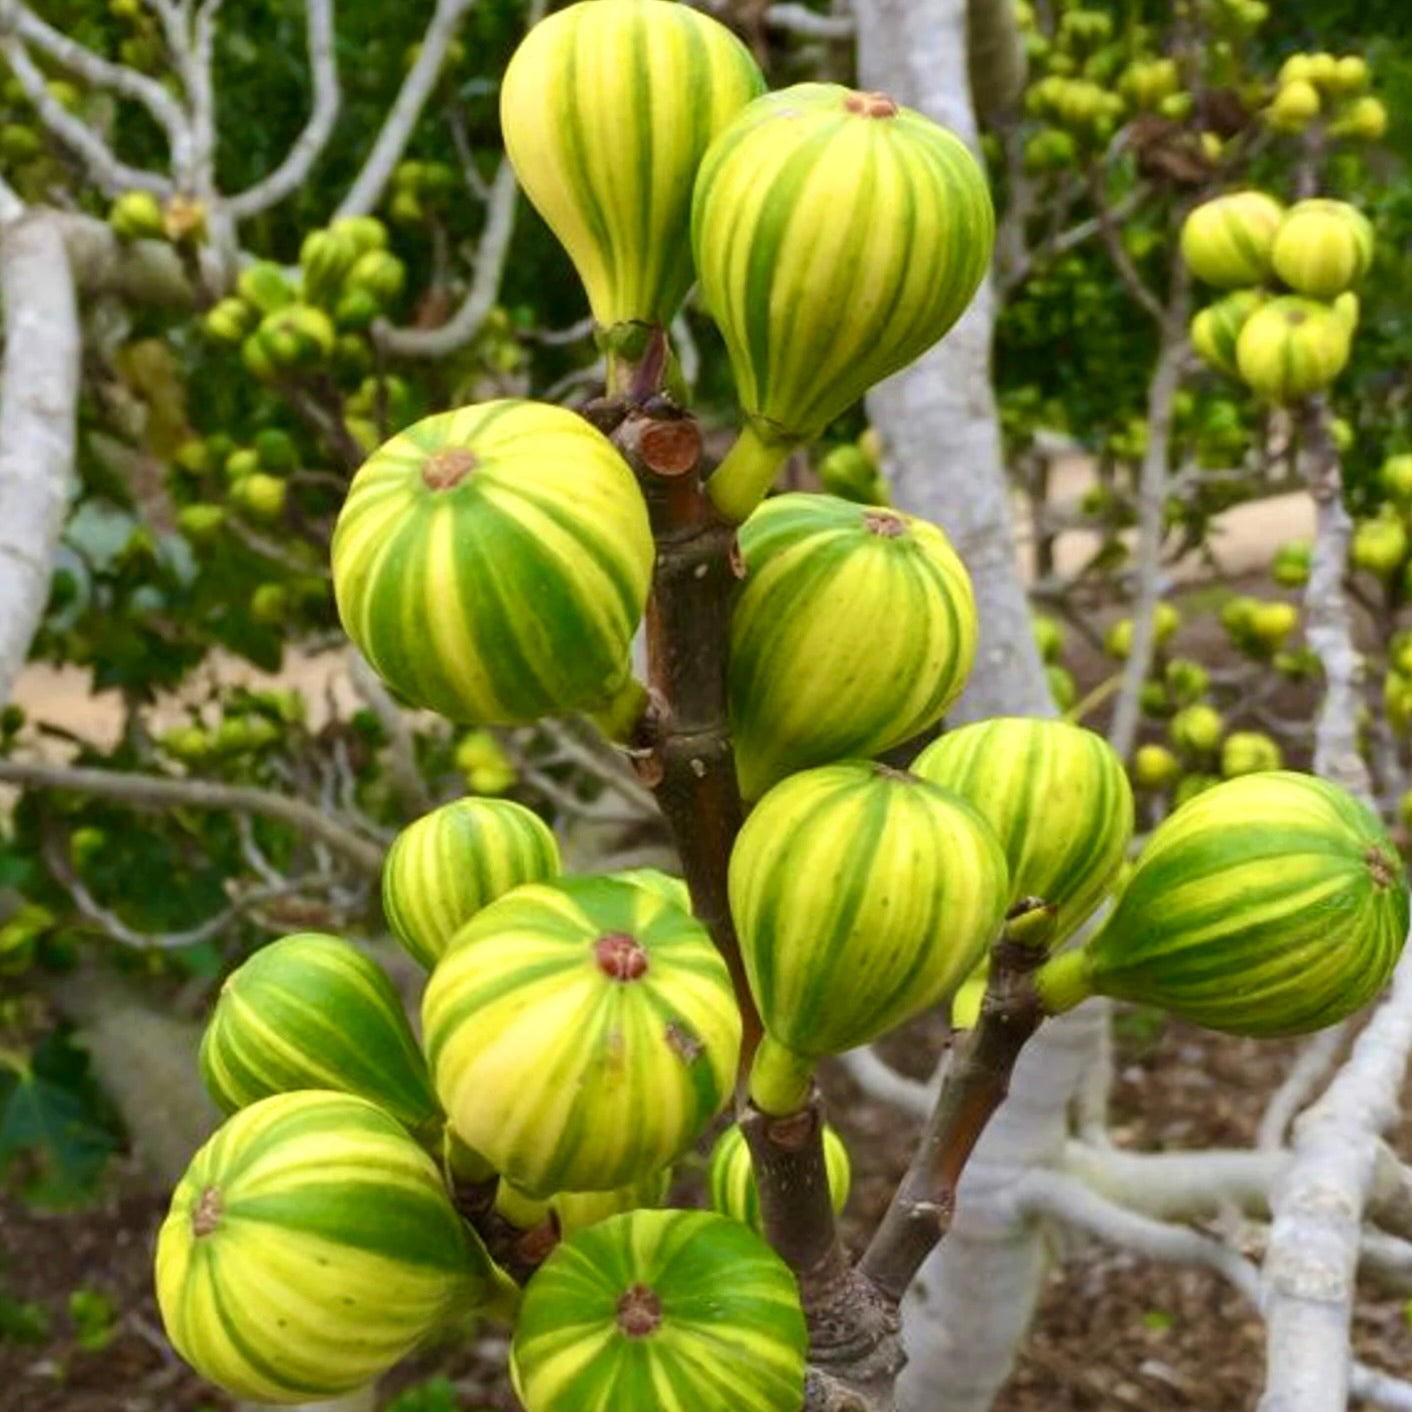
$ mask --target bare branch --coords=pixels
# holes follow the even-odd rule
[[[33,62],[23,42],[11,32],[0,38],[0,50],[46,128],[85,163],[91,177],[107,196],[116,196],[127,190],[141,189],[165,196],[173,191],[172,182],[151,172],[131,167],[119,160],[103,140],[81,120],[69,112],[49,93],[42,74]]]
[[[401,329],[380,323],[375,329],[375,337],[388,354],[440,359],[467,345],[480,330],[498,298],[512,236],[518,197],[518,185],[509,160],[502,159],[489,192],[485,224],[477,251],[474,275],[465,300],[447,322],[433,329]]]
[[[396,165],[400,160],[424,108],[439,78],[450,45],[464,17],[479,0],[437,0],[436,9],[422,39],[417,59],[406,76],[390,111],[360,172],[336,212],[337,217],[367,214],[377,205]]]
[[[22,43],[30,45],[58,65],[91,85],[106,89],[140,103],[164,131],[170,144],[174,167],[180,172],[189,158],[190,126],[180,106],[159,81],[126,66],[109,61],[49,25],[19,0],[0,0],[0,30],[14,34]]]
[[[1219,1273],[1254,1303],[1259,1299],[1259,1272],[1250,1262],[1222,1242],[1180,1225],[1155,1220],[1132,1211],[1098,1194],[1076,1178],[1037,1167],[1021,1178],[1014,1199],[1025,1214],[1045,1216],[1084,1231],[1104,1241],[1162,1262],[1203,1266]]]
[[[889,1065],[870,1047],[862,1047],[837,1056],[838,1062],[869,1098],[889,1105],[919,1121],[925,1120],[935,1103],[946,1069],[948,1054],[938,1066],[937,1073],[931,1083],[923,1083],[899,1073]]]
[[[815,13],[801,3],[776,3],[768,6],[763,17],[770,28],[803,37],[834,40],[851,39],[856,32],[856,24],[852,16],[826,16]]]
[[[1412,1383],[1356,1362],[1352,1367],[1350,1385],[1353,1396],[1378,1407],[1389,1409],[1393,1412],[1412,1412]]]
[[[1282,1084],[1267,1104],[1258,1130],[1257,1145],[1263,1151],[1282,1149],[1290,1125],[1313,1096],[1319,1085],[1332,1069],[1348,1030],[1346,1021],[1318,1033],[1302,1050]]]
[[[0,371],[0,605],[0,704],[9,699],[48,598],[52,562],[66,508],[74,458],[81,352],[80,331],[74,283],[59,219],[41,210],[6,225],[0,240],[0,298],[5,311],[5,349]]]
[[[1352,619],[1343,587],[1352,524],[1343,503],[1341,461],[1329,430],[1327,406],[1322,398],[1311,399],[1301,410],[1300,421],[1304,434],[1309,488],[1316,505],[1316,532],[1309,580],[1305,590],[1306,640],[1323,665],[1325,691],[1316,722],[1314,770],[1372,804],[1372,784],[1359,746],[1358,727],[1362,704],[1361,683],[1365,664],[1353,641]]]
[[[24,202],[4,178],[0,174],[0,228],[22,217],[27,209]]]
[[[1186,1152],[1135,1152],[1072,1141],[1065,1146],[1062,1168],[1101,1196],[1138,1213],[1158,1219],[1193,1219],[1212,1216],[1228,1205],[1254,1215],[1268,1210],[1271,1190],[1290,1165],[1288,1153],[1233,1150],[1206,1150]]]
[[[276,883],[253,887],[237,894],[229,906],[194,927],[173,933],[146,933],[131,928],[116,913],[99,903],[63,857],[58,848],[46,845],[44,855],[51,872],[70,895],[79,913],[111,939],[125,946],[143,950],[176,950],[193,946],[217,937],[243,916],[260,905],[307,889],[314,880],[281,879]]]
[[[245,812],[278,820],[300,830],[310,838],[322,841],[365,872],[380,873],[384,849],[329,813],[298,799],[254,786],[235,786],[213,781],[24,762],[0,758],[0,782],[34,790],[71,790],[120,801],[141,810],[162,810],[173,806]]]
[[[420,815],[432,810],[434,802],[419,769],[406,715],[396,704],[384,684],[360,653],[355,651],[351,659],[350,673],[355,690],[382,725],[388,737],[389,777],[396,795],[413,814]]]
[[[1165,324],[1167,312],[1162,302],[1143,279],[1122,241],[1114,206],[1109,203],[1105,182],[1105,173],[1103,167],[1096,167],[1091,174],[1090,186],[1097,213],[1099,231],[1119,278],[1130,295],[1161,327]]]
[[[1162,345],[1148,390],[1147,415],[1147,441],[1139,475],[1137,540],[1133,560],[1136,588],[1132,617],[1132,638],[1108,736],[1115,753],[1124,761],[1132,753],[1140,721],[1140,700],[1155,646],[1155,616],[1164,590],[1161,555],[1166,523],[1166,507],[1175,399],[1180,385],[1186,349],[1185,329],[1188,305],[1185,265],[1179,261],[1169,307],[1164,312]]]
[[[340,91],[336,60],[334,0],[307,0],[307,51],[313,82],[313,105],[305,127],[279,167],[262,181],[229,199],[228,208],[235,219],[246,219],[275,205],[301,186],[332,135],[340,105]]]
[[[1349,1334],[1362,1217],[1373,1190],[1380,1146],[1377,1135],[1396,1121],[1399,1094],[1412,1048],[1412,950],[1407,950],[1397,968],[1391,992],[1356,1040],[1351,1056],[1320,1100],[1296,1125],[1293,1165],[1274,1195],[1274,1215],[1264,1269],[1264,1305],[1267,1321],[1267,1377],[1259,1412],[1345,1412],[1350,1388]]]

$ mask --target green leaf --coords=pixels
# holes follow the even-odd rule
[[[90,1197],[111,1153],[117,1147],[117,1138],[101,1109],[101,1096],[89,1075],[87,1055],[73,1045],[66,1034],[56,1031],[41,1042],[25,1066],[0,1069],[0,1173],[18,1169],[23,1197],[34,1205],[57,1206],[74,1204]]]

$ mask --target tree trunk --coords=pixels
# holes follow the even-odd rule
[[[1016,1219],[1007,1193],[1029,1168],[1061,1160],[1068,1109],[1099,1050],[1106,1011],[1090,1005],[1074,1016],[1045,1026],[1021,1058],[1009,1097],[983,1138],[962,1180],[956,1217],[947,1239],[926,1265],[904,1304],[904,1339],[910,1360],[900,1382],[900,1406],[910,1412],[984,1412],[1007,1375],[1032,1314],[1048,1257],[1042,1229]],[[956,720],[1001,714],[1053,715],[1054,707],[1033,637],[1028,602],[1019,575],[990,369],[995,297],[988,282],[962,321],[935,350],[870,395],[869,411],[888,448],[888,465],[899,504],[944,526],[972,573],[980,622],[980,645],[975,668]],[[860,80],[941,121],[975,146],[977,135],[967,78],[966,0],[858,0]]]
[[[0,239],[0,295],[5,317],[5,347],[0,373],[0,606],[0,703],[8,701],[47,602],[52,561],[61,528],[73,474],[81,346],[75,289],[60,223],[51,213],[39,212],[6,226]]]

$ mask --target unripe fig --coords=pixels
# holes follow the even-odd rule
[[[1375,245],[1373,227],[1364,214],[1348,203],[1321,199],[1301,201],[1288,211],[1275,236],[1270,256],[1275,273],[1291,288],[1314,299],[1329,300],[1351,288],[1364,276],[1372,262]]]
[[[140,239],[165,239],[164,211],[160,199],[153,193],[140,190],[124,192],[111,206],[108,217],[109,226],[120,240],[129,241]],[[6,152],[14,159],[19,160],[15,153]]]
[[[1147,744],[1139,747],[1134,756],[1133,771],[1134,782],[1141,788],[1151,790],[1168,788],[1181,774],[1180,764],[1173,752],[1158,744]]]
[[[1185,220],[1181,235],[1181,254],[1197,278],[1222,289],[1259,284],[1268,274],[1271,247],[1285,208],[1262,191],[1244,190],[1217,197],[1198,206]]]
[[[1232,732],[1221,745],[1221,775],[1227,779],[1259,772],[1283,769],[1283,755],[1277,743],[1266,734],[1254,731]]]
[[[1404,866],[1378,820],[1346,791],[1314,777],[1278,771],[1251,775],[1216,785],[1176,810],[1153,832],[1106,922],[1084,946],[1049,959],[1036,979],[1047,1010],[1060,1013],[1092,993],[1156,1006],[1209,1028],[1258,1037],[1308,1033],[1350,1015],[1374,997],[1390,977],[1407,936],[1409,908]]]
[[[1220,743],[1224,728],[1224,722],[1219,712],[1209,705],[1198,703],[1180,710],[1172,719],[1169,726],[1169,738],[1178,749],[1189,755],[1199,756],[1212,754]]]
[[[566,248],[588,295],[593,317],[600,326],[669,323],[694,279],[688,235],[693,184],[709,143],[765,85],[750,52],[724,25],[686,6],[655,0],[597,0],[568,6],[534,26],[511,60],[501,88],[501,118],[507,153],[531,201]],[[631,55],[632,79],[625,82],[622,66]]]
[[[1343,320],[1325,304],[1297,296],[1285,296],[1271,300],[1250,316],[1240,333],[1235,350],[1241,378],[1257,392],[1276,402],[1297,401],[1328,386],[1346,366],[1351,350],[1350,334]]]
[[[712,143],[697,175],[692,214],[692,240],[704,302],[723,332],[746,422],[742,435],[707,484],[712,500],[727,518],[741,522],[758,503],[791,448],[817,435],[874,384],[912,361],[946,332],[969,304],[988,266],[994,237],[994,214],[984,173],[958,138],[887,97],[827,84],[803,84],[755,99]]]

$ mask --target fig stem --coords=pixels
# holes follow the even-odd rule
[[[857,1269],[886,1295],[899,1302],[929,1253],[945,1237],[953,1217],[961,1175],[983,1131],[1007,1095],[1013,1070],[1022,1050],[1046,1016],[1035,983],[1034,972],[1045,963],[1045,950],[1018,939],[1032,921],[1031,911],[1021,911],[1006,927],[993,949],[987,987],[977,1028],[959,1042],[957,1054],[905,1176]]]

